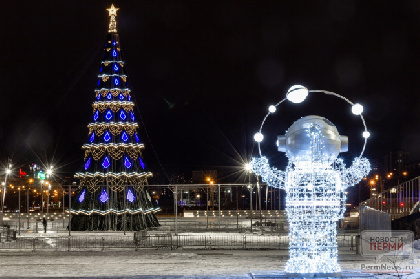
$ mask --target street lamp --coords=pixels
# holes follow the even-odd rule
[[[9,164],[8,168],[5,169],[5,179],[3,183],[2,181],[2,208],[1,221],[1,225],[3,225],[4,207],[5,200],[6,186],[7,179],[10,174],[11,174],[12,170],[11,171],[12,166],[13,165]]]
[[[40,180],[41,188],[41,212],[43,213],[44,206],[43,201],[43,186],[45,182],[44,180]]]
[[[53,174],[53,166],[51,166],[46,170],[47,178],[48,178],[52,176]]]
[[[21,192],[20,194],[21,187],[18,187],[18,195],[19,193],[18,200],[19,214],[18,218],[19,216],[18,221],[19,219],[18,233],[20,236],[21,224],[21,204],[20,199],[21,201],[21,194],[20,196]]]
[[[250,227],[252,233],[252,219],[253,215],[252,200],[252,195],[253,187],[251,183],[251,179],[252,165],[249,163],[248,163],[244,165],[245,172],[246,171],[248,174],[248,182],[247,189],[249,190],[250,194],[250,222],[251,226]]]
[[[47,215],[49,212],[49,199],[50,195],[51,185],[48,181],[44,184],[48,185],[47,194]]]

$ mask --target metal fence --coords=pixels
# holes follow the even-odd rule
[[[289,240],[288,235],[254,235],[242,234],[202,235],[154,235],[134,234],[134,236],[82,236],[60,237],[17,237],[16,240],[0,242],[0,249],[25,250],[94,250],[117,249],[126,249],[153,248],[157,249],[161,248],[168,249],[186,248],[197,249],[288,249]],[[337,236],[337,243],[339,247],[347,247],[351,250],[355,249],[356,241],[356,234],[344,234]]]
[[[371,208],[385,212],[391,215],[392,220],[396,219],[401,218],[414,213],[419,212],[420,194],[420,176],[400,184],[390,189],[380,193],[373,197],[361,203],[362,206],[367,206]]]
[[[359,216],[360,224],[359,224],[361,232],[365,230],[391,230],[391,215],[388,213],[368,207],[369,206],[361,206],[360,208],[360,212]]]

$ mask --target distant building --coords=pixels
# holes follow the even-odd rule
[[[395,152],[391,152],[387,153],[384,157],[384,169],[385,173],[394,173],[397,175],[402,175],[403,172],[407,172],[410,168],[410,154],[409,152],[401,151],[397,151]]]
[[[210,180],[214,182],[215,183],[217,179],[217,170],[198,170],[196,171],[192,171],[192,179],[193,183],[197,184],[208,183],[207,179],[210,178]]]

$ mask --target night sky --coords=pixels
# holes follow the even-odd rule
[[[191,170],[216,169],[220,171],[219,180],[233,182],[238,178],[234,173],[256,150],[253,138],[269,106],[281,100],[291,85],[301,84],[311,89],[323,89],[336,92],[364,105],[364,114],[371,136],[365,155],[382,162],[385,152],[401,149],[412,152],[413,158],[419,158],[420,126],[419,99],[420,51],[420,1],[174,1],[33,1],[25,0],[2,3],[0,51],[1,55],[0,158],[4,163],[9,156],[17,164],[37,162],[58,167],[60,175],[69,176],[82,169],[83,153],[80,146],[87,141],[87,124],[92,121],[92,103],[109,21],[107,9],[113,2],[118,9],[117,25],[132,92],[136,99],[141,139],[145,144],[144,160],[159,182],[167,182],[167,177],[180,173],[190,176]],[[362,122],[350,113],[350,106],[337,98],[313,94],[302,105],[282,104],[275,116],[270,117],[263,131],[266,136],[262,150],[279,166],[284,165],[285,156],[275,151],[274,139],[300,117],[311,114],[324,115],[337,126],[341,134],[350,136],[350,152],[342,154],[348,161],[358,155],[362,146]]]

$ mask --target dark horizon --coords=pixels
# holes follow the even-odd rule
[[[116,1],[70,1],[57,4],[52,1],[32,2],[20,1],[4,4],[6,12],[2,18],[4,43],[0,47],[4,55],[2,74],[4,100],[0,112],[0,160],[12,159],[15,164],[36,162],[57,166],[62,175],[70,176],[81,168],[83,161],[82,145],[87,139],[87,124],[91,121],[95,87],[108,25],[107,9],[112,3],[118,8],[117,25],[131,88],[137,105],[136,112],[139,120],[141,141],[145,143],[145,162],[149,170],[165,179],[173,174],[184,173],[187,177],[192,170],[211,169],[226,169],[226,179],[238,179],[232,173],[237,172],[256,150],[253,138],[269,106],[284,98],[288,88],[297,83],[309,88],[333,91],[365,106],[364,116],[371,134],[365,154],[369,158],[381,162],[388,151],[404,150],[411,153],[413,160],[419,160],[420,116],[417,112],[419,101],[417,76],[420,71],[420,58],[417,54],[420,44],[420,4],[414,1],[362,3],[350,1],[287,2],[283,1],[193,1],[146,1],[138,2]],[[284,104],[267,124],[267,139],[264,143],[265,152],[280,166],[285,163],[285,155],[275,152],[274,139],[300,117],[311,114],[323,115],[336,125],[340,133],[349,136],[350,151],[342,155],[348,164],[360,151],[362,144],[362,124],[351,115],[349,106],[336,99],[313,95],[302,105]]]

